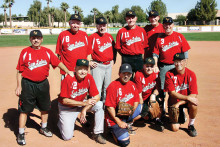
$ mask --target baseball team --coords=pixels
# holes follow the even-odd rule
[[[172,17],[165,17],[162,24],[158,22],[160,18],[158,12],[154,10],[150,11],[148,17],[150,24],[142,28],[136,25],[137,17],[134,11],[130,10],[125,13],[125,18],[127,25],[119,30],[115,42],[112,35],[106,32],[107,26],[107,20],[103,17],[96,18],[96,24],[97,32],[89,36],[83,31],[79,30],[81,26],[81,18],[79,14],[72,14],[69,21],[70,28],[60,33],[57,40],[56,51],[57,56],[49,49],[42,46],[43,36],[40,30],[31,30],[29,39],[32,45],[21,51],[17,66],[17,85],[15,93],[19,98],[18,105],[18,110],[20,111],[17,141],[18,145],[25,145],[25,129],[28,113],[32,112],[35,107],[41,112],[41,127],[39,132],[48,137],[52,137],[53,133],[47,127],[48,116],[51,106],[48,77],[50,65],[54,68],[59,67],[61,76],[61,87],[58,99],[58,106],[59,112],[57,125],[63,140],[70,140],[74,135],[74,131],[76,119],[82,124],[88,124],[87,116],[90,115],[94,116],[94,127],[92,137],[95,141],[101,144],[106,144],[106,140],[103,135],[104,130],[110,132],[118,146],[128,146],[130,142],[129,136],[136,133],[132,126],[137,121],[152,121],[160,131],[164,130],[165,119],[171,117],[171,107],[178,111],[177,117],[177,121],[168,121],[171,131],[178,131],[181,124],[185,123],[187,119],[185,113],[186,108],[189,116],[188,134],[193,137],[197,136],[197,132],[194,126],[195,119],[197,112],[198,98],[197,81],[195,73],[187,68],[189,45],[184,36],[177,32],[173,31],[174,23]],[[119,77],[115,81],[111,81],[112,68],[116,61],[117,52],[121,57],[121,65],[118,73]],[[118,115],[118,107],[121,102],[131,105],[131,109],[128,115]],[[107,130],[104,129],[106,124]]]

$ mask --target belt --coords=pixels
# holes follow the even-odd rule
[[[25,78],[23,78],[23,79],[33,83],[37,83],[38,84],[44,82],[47,78],[41,81],[33,81],[29,79]]]
[[[168,66],[171,65],[175,65],[173,64],[169,64],[161,62],[159,62],[158,65],[160,67]]]
[[[107,65],[111,63],[111,61],[105,61],[103,62],[99,61],[95,61],[94,59],[95,62],[100,63],[106,65]]]

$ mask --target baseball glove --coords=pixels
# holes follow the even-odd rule
[[[178,123],[179,113],[179,108],[177,108],[173,106],[169,107],[169,111],[168,109],[169,113],[169,117],[172,123]]]
[[[133,110],[133,106],[132,106],[129,104],[125,102],[119,102],[118,107],[117,117],[118,116],[130,116],[132,114]]]
[[[161,116],[161,112],[159,104],[157,101],[149,101],[149,111],[151,115],[151,119],[158,118]]]

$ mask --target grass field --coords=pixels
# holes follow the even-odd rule
[[[0,35],[0,47],[20,46],[29,46],[30,44],[29,40],[29,36],[27,35]],[[203,33],[182,33],[188,41],[220,41],[220,32],[205,32]],[[58,36],[59,35],[44,35],[44,38],[43,45],[49,45],[56,44],[56,43]],[[112,34],[112,35],[114,39],[116,38],[116,34]]]

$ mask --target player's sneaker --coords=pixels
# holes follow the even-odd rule
[[[20,145],[25,145],[26,144],[25,139],[25,134],[24,133],[22,134],[18,133],[17,138],[17,143]]]
[[[51,131],[46,127],[45,128],[41,128],[40,131],[40,133],[46,136],[47,137],[52,137],[53,135]]]
[[[163,132],[165,128],[162,121],[160,119],[156,119],[155,123],[157,127],[158,131],[159,131]]]
[[[128,133],[131,135],[135,135],[136,133],[137,132],[133,129],[132,124],[128,124],[128,128],[127,126],[128,130]]]
[[[191,137],[193,137],[197,136],[197,132],[194,126],[195,125],[191,125],[189,126],[188,127],[188,132]]]
[[[97,142],[101,144],[106,144],[106,142],[105,138],[102,138],[104,137],[100,134],[102,133],[98,134],[93,134],[93,139]]]

